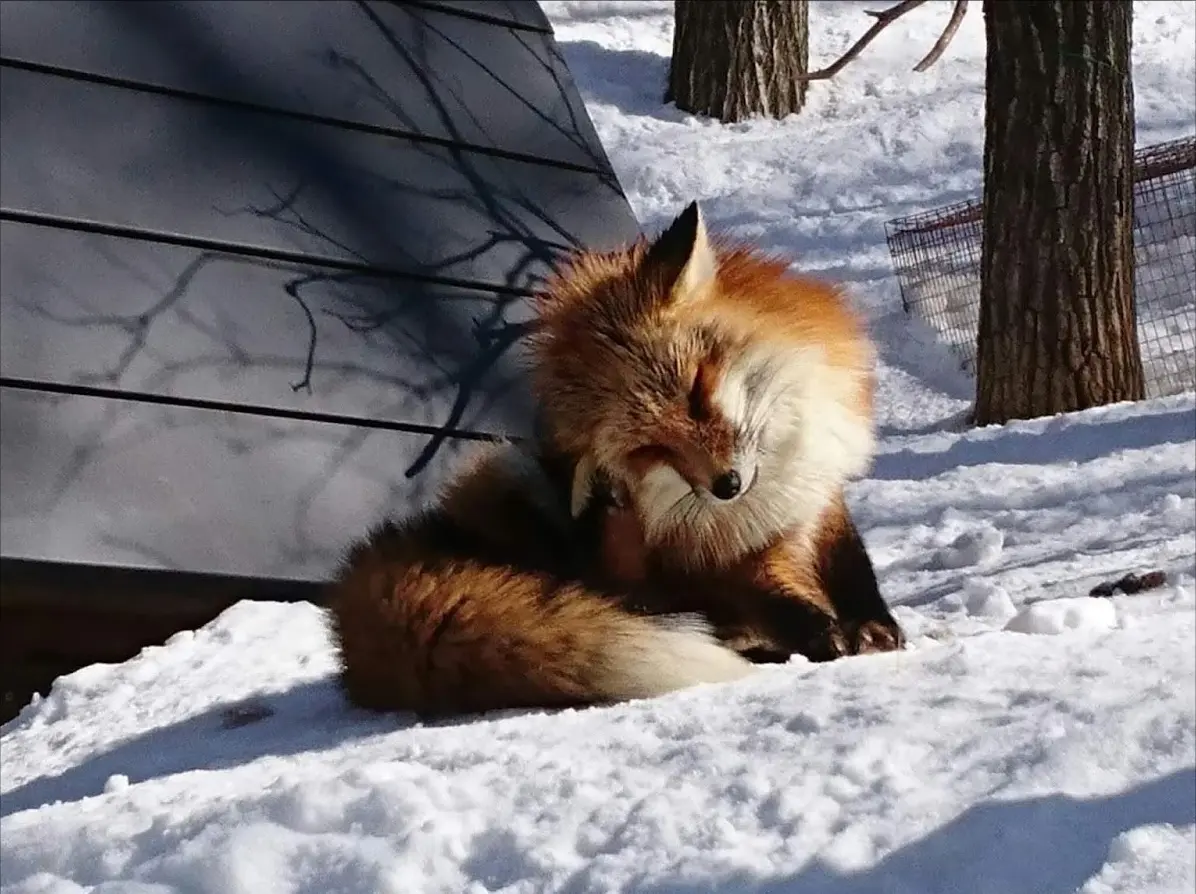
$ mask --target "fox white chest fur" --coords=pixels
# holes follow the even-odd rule
[[[816,522],[845,480],[866,472],[874,451],[874,435],[870,415],[861,412],[852,399],[869,371],[829,366],[822,347],[777,344],[764,340],[731,360],[714,392],[714,403],[736,434],[732,466],[743,485],[738,493],[724,500],[706,490],[692,487],[667,461],[654,465],[633,488],[649,545],[668,543],[671,555],[694,568],[761,550],[784,532],[797,536]]]

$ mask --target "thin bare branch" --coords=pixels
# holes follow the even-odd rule
[[[951,16],[944,30],[930,51],[914,68],[914,72],[923,72],[933,65],[941,56],[957,32],[964,18],[968,5],[968,0],[956,0]]]
[[[866,11],[867,15],[874,17],[876,21],[861,38],[846,51],[838,60],[826,67],[802,76],[800,80],[809,81],[830,79],[857,57],[878,34],[894,21],[906,13],[923,4],[927,0],[905,0],[888,9],[881,11]]]
[[[859,56],[866,47],[887,27],[902,16],[923,4],[927,0],[904,0],[889,8],[881,11],[870,10],[865,13],[877,20],[839,59],[824,68],[799,76],[799,80],[808,81],[828,80]],[[914,68],[915,73],[925,71],[939,59],[958,30],[967,8],[968,0],[956,0],[951,17],[943,32],[930,51]]]

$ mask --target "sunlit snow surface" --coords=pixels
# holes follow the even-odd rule
[[[940,345],[901,316],[882,231],[885,219],[973,196],[979,188],[983,129],[983,26],[976,3],[944,59],[923,75],[908,71],[938,34],[951,5],[930,4],[898,21],[832,83],[812,86],[808,109],[792,120],[725,126],[692,118],[658,102],[671,44],[671,3],[543,3],[636,213],[649,229],[662,225],[690,198],[701,199],[712,225],[790,253],[802,268],[844,279],[871,316],[881,351],[880,452],[869,478],[853,486],[850,497],[889,598],[912,641],[907,653],[762,668],[752,679],[613,708],[506,716],[429,727],[348,710],[332,683],[333,659],[317,608],[241,603],[210,625],[118,666],[92,666],[58,681],[52,693],[5,727],[0,745],[0,889],[6,894],[292,894],[767,891],[929,894],[1188,894],[1196,880],[1196,400],[1190,395],[977,431],[961,425],[971,388]],[[1196,129],[1196,4],[1135,3],[1134,75],[1140,145],[1177,137]],[[869,24],[858,2],[811,3],[813,64],[839,53]],[[1096,583],[1155,568],[1170,576],[1164,588],[1105,600],[1086,596]]]

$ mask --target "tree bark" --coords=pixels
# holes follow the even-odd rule
[[[1132,3],[1061,0],[983,0],[987,40],[983,231],[975,422],[982,425],[1066,412],[1145,396],[1133,294],[1132,177],[1135,136],[1130,54]]]
[[[779,118],[800,111],[805,102],[807,83],[794,77],[808,72],[808,0],[675,0],[675,29],[665,102],[674,101],[679,109],[732,123],[756,116]]]

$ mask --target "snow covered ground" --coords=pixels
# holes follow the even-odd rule
[[[972,10],[946,56],[925,75],[909,73],[945,20],[949,4],[930,4],[897,23],[833,83],[813,86],[808,109],[790,121],[724,126],[691,118],[658,103],[671,43],[670,3],[544,3],[612,160],[643,223],[655,228],[697,196],[714,225],[791,253],[803,268],[844,279],[871,314],[881,350],[881,450],[870,477],[853,487],[850,500],[911,645],[907,653],[766,668],[749,680],[606,709],[521,714],[430,726],[348,711],[332,683],[332,658],[319,612],[312,607],[241,603],[212,624],[118,666],[96,665],[59,680],[51,694],[4,728],[0,742],[0,889],[6,894],[428,894],[748,891],[859,894],[1184,894],[1196,886],[1196,397],[1189,395],[976,431],[961,426],[971,388],[940,343],[901,316],[882,231],[885,219],[974,195],[980,183],[983,37],[978,8]],[[1134,55],[1140,144],[1149,144],[1196,130],[1196,4],[1137,2]],[[859,2],[813,2],[811,12],[814,64],[841,51],[868,25]],[[1169,574],[1163,588],[1105,599],[1086,596],[1095,583],[1156,568]]]

